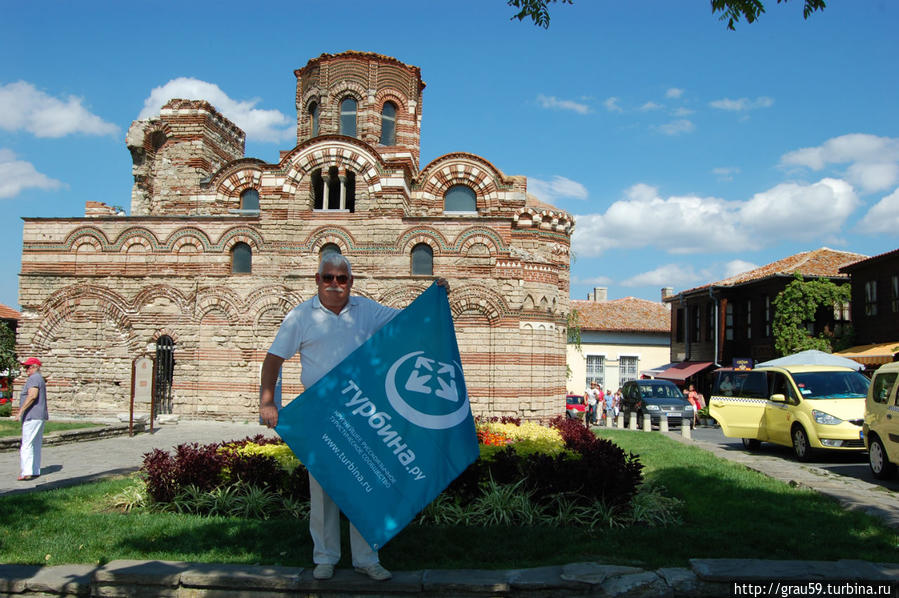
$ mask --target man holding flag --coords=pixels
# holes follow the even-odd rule
[[[363,297],[350,295],[353,279],[350,262],[339,253],[327,253],[322,259],[315,277],[318,290],[317,295],[294,308],[285,318],[263,362],[260,395],[260,415],[262,423],[272,429],[278,424],[279,414],[274,398],[276,382],[283,362],[299,352],[301,357],[301,382],[307,390],[382,327],[401,311]],[[310,531],[313,541],[314,579],[328,579],[333,576],[335,566],[340,558],[340,510],[310,473]],[[355,570],[375,580],[388,580],[393,575],[379,563],[378,555],[351,522],[350,535],[352,562]],[[447,280],[440,278],[436,283],[449,291]]]

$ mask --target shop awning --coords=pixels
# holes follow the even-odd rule
[[[899,340],[893,342],[855,346],[834,354],[851,359],[867,366],[876,366],[893,361],[893,355],[899,351]]]
[[[641,376],[653,378],[658,377],[659,374],[677,364],[679,362],[673,362],[667,364],[661,365],[650,369],[642,370],[639,372]]]
[[[713,365],[713,362],[681,362],[654,376],[657,378],[682,382],[691,376]]]

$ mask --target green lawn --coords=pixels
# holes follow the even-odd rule
[[[103,424],[85,421],[58,421],[48,420],[44,427],[44,434],[51,433],[57,431],[103,426]],[[0,437],[21,436],[21,422],[14,420],[0,420]]]
[[[600,559],[604,561],[648,567],[685,566],[691,557],[714,557],[825,560],[858,559],[882,562],[899,562],[899,533],[862,513],[846,512],[833,501],[811,492],[797,489],[658,434],[605,431],[600,434],[641,455],[647,482],[659,484],[684,501],[683,524],[671,527],[587,530],[577,528],[465,527],[407,527],[380,552],[386,567],[401,570],[432,568],[519,568]],[[303,566],[311,565],[311,545],[305,520],[252,521],[235,518],[206,518],[168,513],[120,513],[111,508],[110,497],[132,482],[120,479],[60,490],[0,497],[0,563],[100,563],[115,559],[153,559]],[[347,554],[340,566],[349,566]]]

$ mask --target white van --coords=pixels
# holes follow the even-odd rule
[[[724,436],[742,438],[746,449],[754,449],[763,441],[793,447],[796,458],[801,461],[808,460],[813,450],[865,451],[862,435],[865,401],[870,381],[865,376],[850,368],[814,365],[766,366],[747,371],[731,370],[718,370],[709,403],[710,415],[721,425]]]
[[[884,480],[895,473],[899,459],[899,396],[896,382],[899,375],[899,361],[882,365],[875,373],[866,400],[863,430],[865,442],[869,452],[869,464],[874,477]]]

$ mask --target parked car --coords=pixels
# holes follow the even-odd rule
[[[816,449],[851,451],[865,451],[862,433],[865,400],[870,382],[865,376],[850,368],[814,365],[777,366],[761,367],[746,371],[728,370],[717,372],[709,403],[711,416],[718,421],[725,436],[743,439],[744,448],[755,450],[762,441],[793,447],[797,460],[806,461]]]
[[[630,413],[635,413],[637,418],[637,425],[642,428],[644,419],[648,414],[652,426],[659,426],[663,414],[667,416],[669,426],[681,426],[684,419],[693,427],[693,406],[688,402],[675,384],[667,380],[641,379],[626,382],[622,388],[622,398],[620,409],[624,415],[625,423],[629,421]]]
[[[874,477],[885,480],[895,474],[899,460],[899,396],[896,382],[899,375],[899,362],[893,362],[882,366],[875,372],[866,397],[863,430],[865,444],[869,453],[869,464]]]
[[[573,419],[582,419],[585,417],[586,403],[584,395],[570,394],[566,394],[566,418]]]

